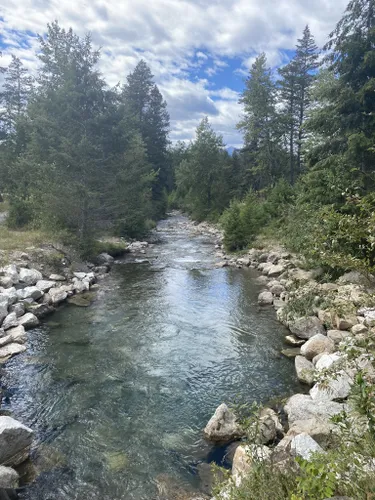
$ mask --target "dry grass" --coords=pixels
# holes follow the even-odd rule
[[[0,252],[7,254],[13,251],[25,251],[29,247],[37,247],[43,244],[47,244],[52,242],[51,236],[39,230],[10,230],[4,225],[0,225]]]

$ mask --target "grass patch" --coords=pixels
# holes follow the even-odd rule
[[[53,241],[50,235],[40,230],[9,230],[6,226],[0,225],[0,250],[6,253],[17,250],[24,251],[27,247],[36,246],[36,247],[45,244],[52,243]]]

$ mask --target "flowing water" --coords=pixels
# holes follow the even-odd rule
[[[93,499],[153,499],[168,482],[189,489],[200,489],[198,464],[218,458],[216,451],[202,440],[201,430],[221,401],[230,402],[239,397],[250,403],[292,393],[298,388],[292,362],[279,354],[285,331],[276,320],[273,309],[259,309],[256,298],[261,288],[256,282],[256,274],[248,269],[215,269],[215,250],[209,237],[191,234],[187,218],[177,215],[159,223],[160,243],[148,249],[145,261],[129,256],[116,266],[100,285],[96,300],[89,308],[65,305],[40,327],[29,332],[29,350],[9,362],[5,381],[8,387],[6,405],[16,417],[35,430],[38,444],[35,461],[40,476],[26,490],[25,497],[32,500]]]

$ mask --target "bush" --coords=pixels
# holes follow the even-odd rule
[[[224,243],[226,250],[233,251],[244,248],[247,242],[245,231],[241,215],[241,202],[235,201],[231,203],[229,208],[225,210],[221,218],[221,224],[224,230]]]
[[[12,198],[9,204],[9,210],[6,222],[9,229],[15,229],[22,228],[28,225],[32,221],[34,216],[32,204],[28,201],[24,199],[20,198]]]

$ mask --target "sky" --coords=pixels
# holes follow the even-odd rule
[[[142,57],[148,63],[167,102],[171,120],[171,140],[189,140],[194,137],[194,131],[201,118],[207,115],[215,130],[222,135],[227,146],[240,147],[242,140],[241,135],[235,128],[242,111],[238,100],[251,65],[258,54],[265,51],[270,66],[274,69],[287,63],[293,55],[293,49],[304,28],[308,24],[319,46],[323,46],[332,30],[344,11],[349,0],[86,0],[0,0],[0,49],[2,53],[1,66],[10,62],[10,53],[18,56],[31,71],[36,71],[38,64],[36,56],[38,49],[36,34],[44,35],[47,23],[57,20],[63,28],[71,28],[81,36],[90,31],[95,47],[101,47],[100,69],[110,86],[125,81],[127,75]]]

